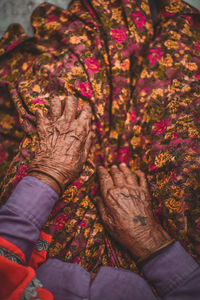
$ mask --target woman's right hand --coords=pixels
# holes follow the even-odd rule
[[[36,177],[50,185],[59,195],[64,191],[65,186],[69,184],[78,177],[87,158],[92,139],[92,134],[90,130],[90,126],[92,113],[89,105],[84,106],[78,118],[76,120],[77,108],[77,99],[73,96],[67,96],[65,102],[65,106],[62,113],[61,101],[57,99],[51,99],[49,114],[47,115],[41,110],[36,111],[36,115],[38,138],[36,145],[35,157],[31,162],[29,168],[29,174]]]
[[[144,173],[138,170],[134,175],[125,164],[121,164],[119,169],[116,165],[111,167],[110,174],[108,172],[104,167],[99,167],[98,170],[101,191],[103,198],[96,198],[100,213],[103,221],[110,234],[123,246],[128,249],[131,253],[141,261],[142,261],[148,258],[153,254],[173,242],[173,240],[163,228],[160,224],[157,224],[153,216],[147,182]]]

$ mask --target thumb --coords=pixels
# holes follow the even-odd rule
[[[85,163],[87,159],[88,155],[92,142],[93,136],[94,138],[94,133],[91,131],[90,131],[86,139],[85,146],[84,144],[83,157],[83,163]]]
[[[103,198],[99,196],[96,196],[94,199],[96,203],[97,207],[102,218],[102,219],[106,217],[107,213],[106,212],[106,208],[103,201]]]
[[[45,132],[46,126],[45,127],[46,114],[43,110],[39,109],[35,112],[37,126],[38,134],[39,136]]]

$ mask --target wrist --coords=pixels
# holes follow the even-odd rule
[[[40,180],[47,184],[59,195],[61,194],[61,188],[60,186],[54,178],[47,174],[39,171],[31,171],[31,170],[27,173],[31,176],[35,177]]]
[[[135,254],[138,258],[138,261],[142,263],[150,258],[157,252],[174,242],[174,239],[170,237],[170,235],[163,229],[161,225],[157,224],[145,231],[143,235],[141,235],[141,239],[138,239],[138,250],[136,254],[134,250],[135,247],[133,247],[133,251],[130,252],[135,256]]]

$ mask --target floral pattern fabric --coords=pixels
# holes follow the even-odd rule
[[[91,105],[93,113],[92,126],[95,135],[88,160],[80,177],[68,187],[54,208],[42,231],[53,236],[48,252],[48,257],[55,257],[67,262],[78,263],[91,273],[96,273],[101,265],[108,265],[137,271],[137,261],[132,257],[111,238],[104,228],[95,205],[95,198],[100,192],[95,167],[101,163],[109,168],[113,163],[126,162],[134,170],[139,167],[147,174],[152,198],[152,205],[156,218],[173,237],[178,238],[192,256],[199,261],[200,247],[200,182],[200,29],[199,12],[180,0],[172,1],[159,16],[154,30],[147,0],[81,0],[74,0],[67,11],[46,3],[39,6],[32,15],[32,23],[36,33],[33,38],[27,37],[20,26],[12,25],[0,41],[0,86],[2,93],[0,104],[4,111],[0,120],[0,132],[2,141],[0,161],[2,168],[1,176],[4,177],[1,190],[2,204],[6,201],[19,180],[27,174],[29,160],[33,157],[36,137],[35,112],[38,108],[48,110],[50,98],[55,97],[62,102],[67,93],[73,93],[79,100],[79,110],[86,101]],[[19,151],[15,152],[19,142]],[[10,148],[9,157],[6,150]]]

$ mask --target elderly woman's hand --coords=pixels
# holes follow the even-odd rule
[[[144,173],[140,171],[135,172],[135,176],[125,164],[121,164],[120,169],[116,166],[112,166],[110,171],[111,175],[108,172],[104,167],[98,167],[98,173],[100,182],[100,186],[103,198],[98,197],[97,202],[102,219],[109,232],[117,241],[131,252],[137,258],[142,261],[146,259],[156,252],[169,244],[173,241],[161,225],[157,224],[153,216],[148,188]]]
[[[42,110],[38,110],[36,113],[38,136],[38,140],[36,146],[35,157],[31,162],[29,168],[29,174],[38,178],[49,184],[58,194],[62,193],[66,185],[70,183],[78,177],[87,158],[87,157],[91,143],[92,134],[90,130],[91,115],[91,109],[89,105],[85,105],[82,110],[82,111],[77,119],[75,119],[77,111],[77,99],[73,96],[68,96],[65,102],[65,106],[63,112],[62,111],[61,103],[58,99],[54,99],[51,101],[49,115],[47,116]]]

